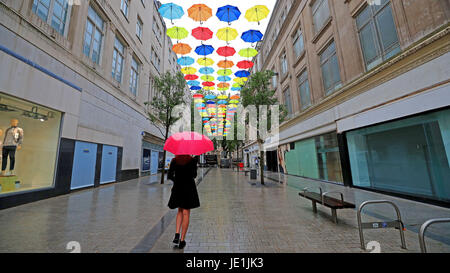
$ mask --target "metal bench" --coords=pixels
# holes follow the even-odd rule
[[[337,191],[333,191],[323,192],[322,188],[318,187],[320,191],[320,193],[313,192],[309,192],[307,187],[302,191],[304,192],[300,192],[299,195],[312,201],[313,212],[317,214],[317,203],[321,204],[326,207],[331,208],[333,222],[337,224],[338,223],[337,214],[337,209],[354,209],[355,205],[351,203],[344,201],[343,193]],[[337,199],[326,195],[328,195],[332,193],[339,193],[341,198],[342,199]]]

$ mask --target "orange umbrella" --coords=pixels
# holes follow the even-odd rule
[[[189,17],[196,21],[201,21],[199,22],[206,21],[212,17],[212,9],[207,6],[203,4],[196,4],[194,5],[188,9],[188,13]]]
[[[219,88],[229,88],[230,86],[230,84],[226,83],[221,83],[216,86]]]
[[[230,99],[235,100],[241,99],[240,98],[240,96],[238,95],[234,95],[230,97]]]
[[[182,43],[178,43],[173,46],[173,51],[177,54],[185,55],[186,54],[190,53],[192,50],[192,48],[187,44]]]
[[[234,62],[226,60],[224,60],[220,61],[217,65],[218,67],[223,68],[232,68],[234,66]]]

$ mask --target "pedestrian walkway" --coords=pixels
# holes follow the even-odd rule
[[[360,249],[355,210],[338,211],[339,224],[334,224],[331,220],[330,211],[318,205],[318,215],[312,213],[311,202],[298,196],[299,189],[294,186],[296,178],[285,177],[289,182],[280,183],[268,180],[264,187],[250,180],[249,176],[226,169],[212,169],[199,169],[200,184],[198,185],[201,207],[192,211],[190,228],[186,239],[187,245],[184,251],[174,248],[172,242],[175,231],[175,210],[168,210],[167,205],[172,185],[170,181],[164,185],[159,185],[159,177],[147,177],[78,192],[0,211],[0,252],[69,252],[66,248],[68,242],[74,241],[79,242],[83,253],[100,252],[156,252],[177,253],[208,252],[259,253],[350,252],[357,253],[366,251]],[[379,241],[382,252],[419,252],[418,234],[409,230],[405,233],[408,250],[401,250],[398,230],[365,230],[366,242]],[[429,252],[450,252],[450,245],[438,241],[433,238],[426,238]],[[430,211],[439,211],[448,217],[450,210],[430,206]],[[278,174],[266,174],[278,181]],[[305,180],[301,183],[314,183],[318,181]],[[374,219],[372,215],[364,215],[365,219]],[[354,193],[356,200],[364,197]],[[409,219],[409,213],[405,211],[405,219]],[[346,198],[352,193],[346,191]]]

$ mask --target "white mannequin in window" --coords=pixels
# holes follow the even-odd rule
[[[23,139],[24,132],[22,128],[18,127],[19,122],[18,119],[11,119],[10,123],[11,127],[10,127],[5,131],[5,135],[3,140],[2,153],[2,170],[1,175],[4,176],[9,175],[13,175],[15,164],[15,154],[16,150],[20,150]],[[10,160],[10,166],[9,171],[7,174],[6,169],[8,156]]]

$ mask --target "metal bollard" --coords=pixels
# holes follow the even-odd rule
[[[419,241],[422,254],[423,253],[427,253],[424,236],[427,229],[430,225],[437,223],[450,223],[450,218],[440,218],[438,219],[431,219],[427,221],[421,226],[419,234]]]

